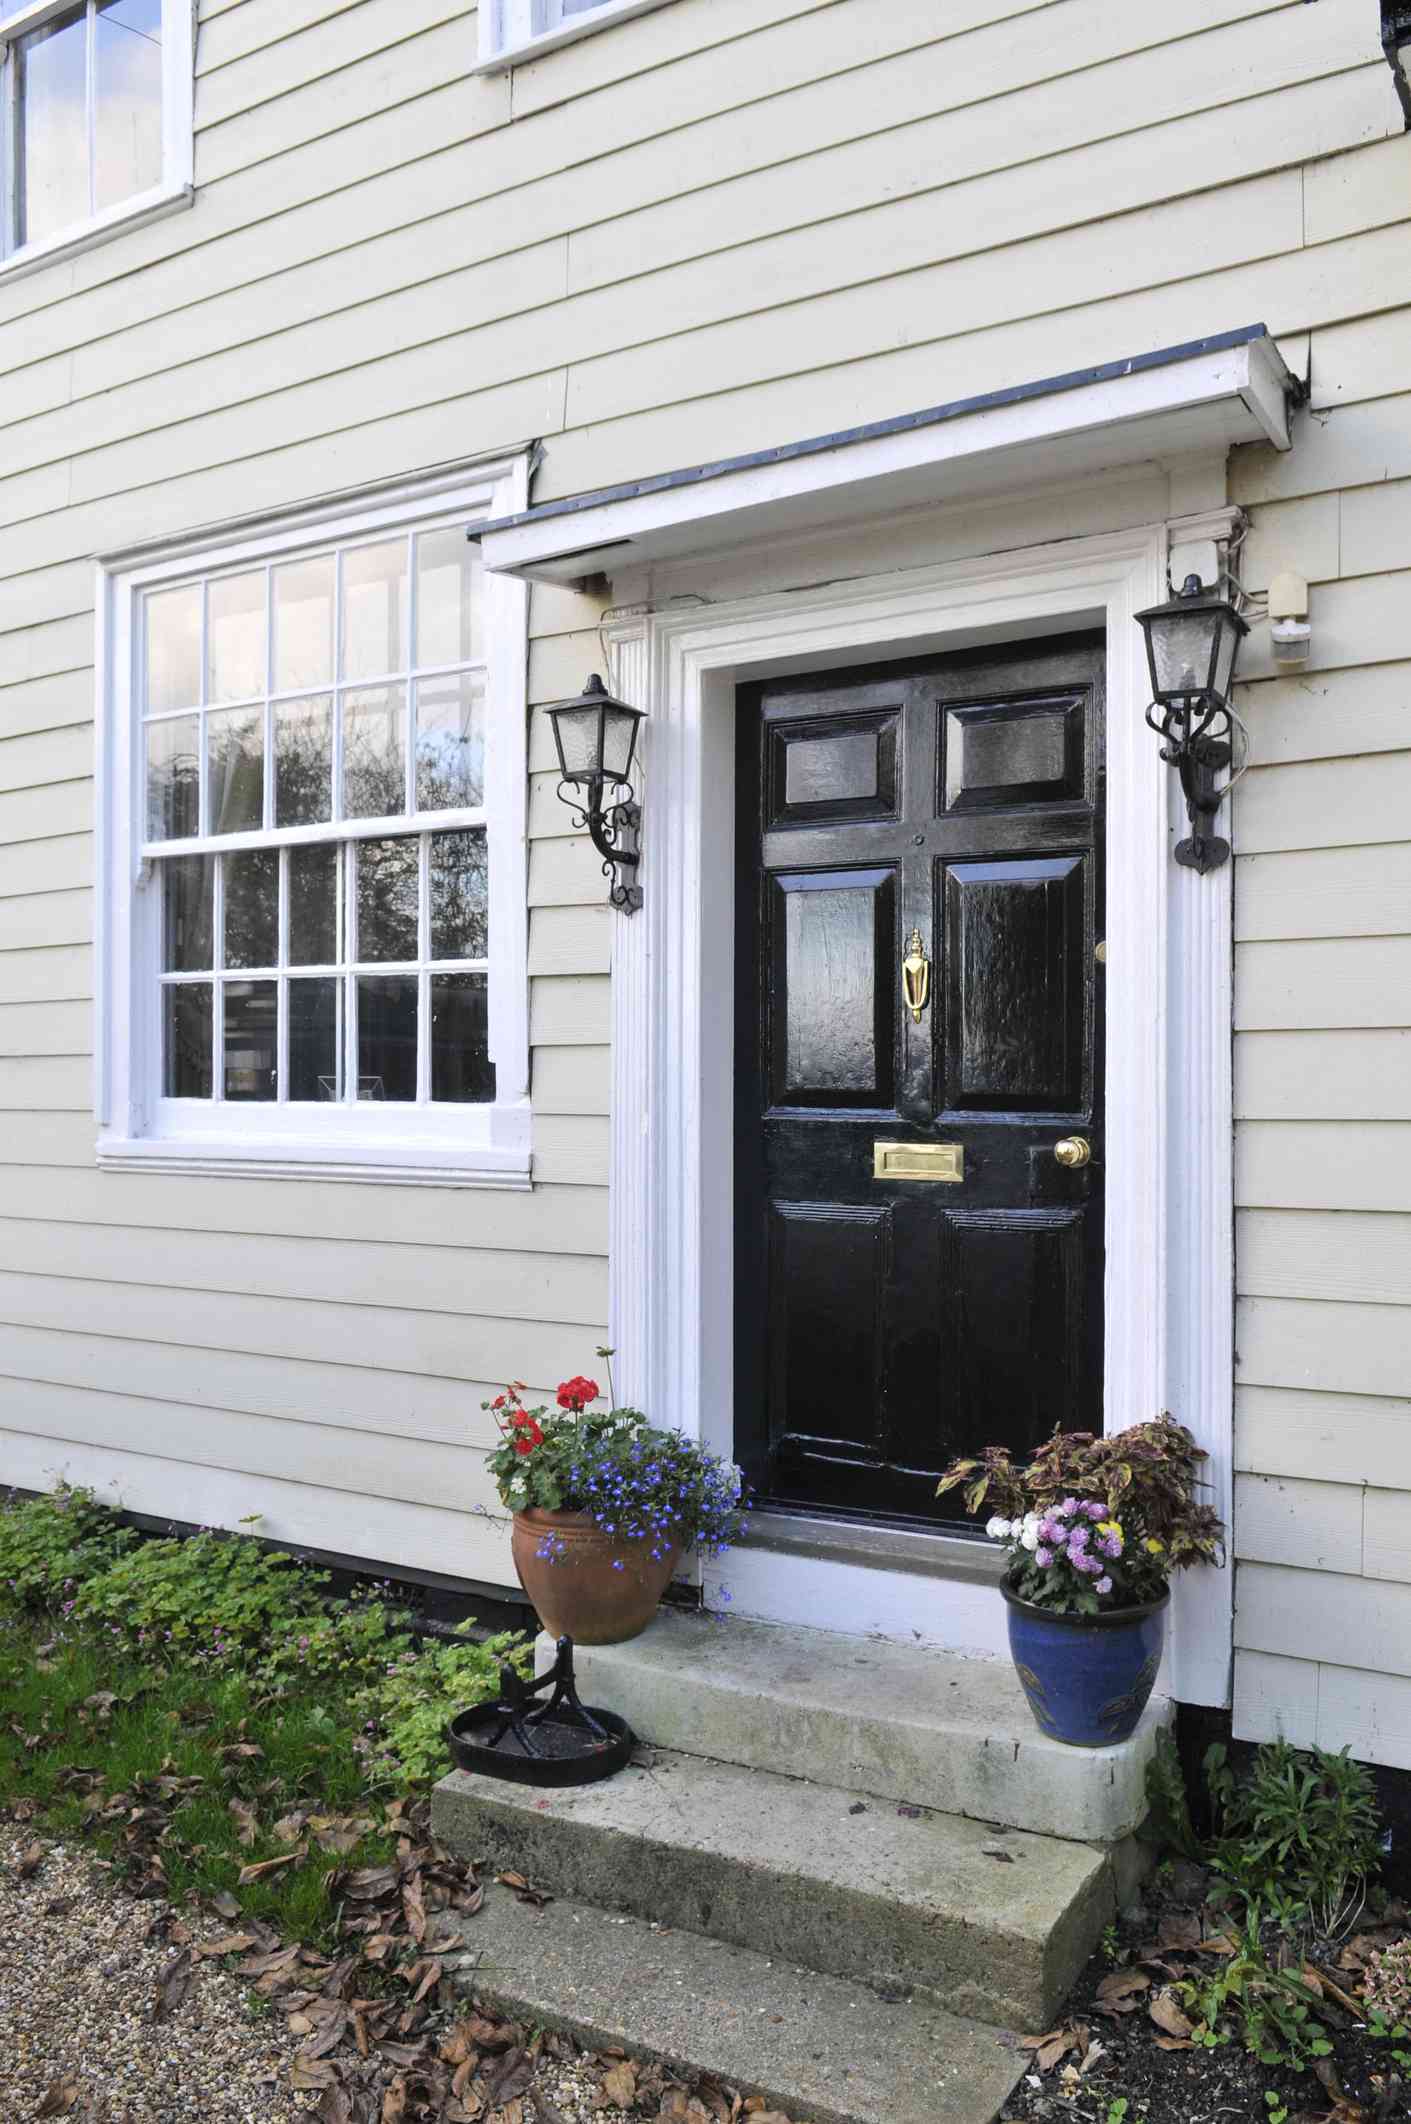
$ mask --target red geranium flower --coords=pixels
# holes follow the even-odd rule
[[[531,1417],[520,1430],[520,1435],[514,1440],[514,1451],[521,1456],[528,1456],[543,1440],[543,1431]]]
[[[557,1392],[557,1401],[559,1406],[576,1414],[581,1413],[585,1406],[598,1397],[599,1387],[597,1382],[580,1375],[561,1383]]]

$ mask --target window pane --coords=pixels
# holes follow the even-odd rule
[[[177,717],[147,725],[147,837],[154,841],[195,837],[199,831],[199,718],[195,715]]]
[[[95,26],[95,204],[100,211],[159,185],[162,174],[162,95],[161,0],[99,0]]]
[[[343,810],[346,817],[380,817],[401,815],[405,810],[406,688],[395,685],[346,694],[342,698],[343,734]]]
[[[257,830],[263,826],[264,776],[263,772],[264,710],[260,708],[216,712],[207,716],[209,796],[209,832],[218,833]]]
[[[294,965],[325,965],[337,962],[337,875],[340,850],[331,844],[312,847],[294,847],[289,850],[289,964]]]
[[[278,693],[328,685],[333,679],[334,557],[330,555],[285,566],[273,570],[274,630],[274,688]]]
[[[495,1095],[495,1070],[488,1057],[487,975],[461,973],[434,976],[431,981],[431,1095],[434,1102],[492,1102]]]
[[[454,678],[418,681],[417,691],[416,802],[420,810],[478,807],[484,801],[484,688],[481,678],[469,674]]]
[[[337,1023],[339,982],[331,979],[297,979],[289,983],[289,1099],[302,1102],[329,1102],[339,1098],[337,1063]]]
[[[212,703],[263,697],[266,689],[266,595],[264,570],[211,581],[208,591],[207,701]]]
[[[272,981],[223,983],[225,1016],[224,1077],[224,1098],[229,1101],[273,1101],[277,1093],[277,983]]]
[[[150,595],[145,601],[146,631],[146,706],[150,713],[198,706],[200,698],[201,623],[202,589],[199,584]]]
[[[414,1101],[416,1093],[418,979],[414,976],[362,978],[358,980],[358,1099],[365,1100]]]
[[[484,829],[469,830],[432,836],[430,856],[431,959],[479,959],[487,956],[487,843]]]
[[[419,845],[415,839],[360,842],[357,846],[358,961],[413,961],[418,957]]]
[[[16,48],[16,88],[18,205],[18,243],[37,242],[91,217],[87,129],[85,12],[81,8],[19,39]]]
[[[332,756],[333,732],[331,696],[277,704],[275,711],[276,789],[275,794],[275,823],[279,826],[328,823],[332,815]]]
[[[476,660],[481,656],[478,619],[480,556],[478,547],[471,544],[462,527],[422,534],[417,540],[418,608],[416,663],[421,666],[448,665]]]
[[[272,968],[278,959],[278,850],[261,849],[237,852],[223,858],[224,907],[224,961],[226,968]]]
[[[340,674],[345,680],[395,675],[406,668],[408,600],[407,541],[401,538],[385,544],[352,549],[343,556],[343,602]]]
[[[164,988],[164,1097],[210,1099],[212,1095],[212,1023],[213,991],[211,983],[169,985]]]
[[[214,859],[198,856],[171,859],[163,863],[164,971],[187,972],[210,970],[212,964]]]

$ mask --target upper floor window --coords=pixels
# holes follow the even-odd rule
[[[101,1154],[121,1162],[311,1164],[512,1178],[529,1170],[525,1083],[523,591],[483,580],[467,524],[489,512],[491,482],[457,500],[441,490],[400,506],[321,519],[302,537],[281,533],[149,569],[115,573],[109,726],[112,934],[129,942],[125,965],[114,963],[103,1040],[124,1095]]]
[[[191,177],[191,28],[189,0],[35,0],[17,9],[0,0],[0,51],[4,154],[0,177],[0,263],[42,257],[187,196]]]
[[[569,42],[611,23],[641,14],[664,4],[667,0],[483,0],[480,9],[482,64],[490,67],[503,66]]]

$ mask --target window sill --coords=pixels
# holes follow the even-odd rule
[[[22,248],[0,260],[0,281],[19,278],[54,264],[64,262],[105,244],[113,238],[193,205],[194,187],[186,184],[161,188],[141,195],[73,229]]]
[[[483,56],[469,72],[486,75],[506,71],[604,30],[617,23],[634,18],[667,3],[667,0],[617,0],[617,4],[606,6],[593,15]]]
[[[100,1169],[251,1178],[288,1178],[327,1181],[528,1191],[531,1187],[529,1147],[474,1146],[463,1150],[407,1141],[355,1144],[197,1135],[141,1138],[106,1136],[98,1140],[97,1159]]]

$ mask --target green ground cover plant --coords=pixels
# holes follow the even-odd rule
[[[85,1493],[63,1488],[49,1496],[0,1500],[0,1804],[53,1834],[86,1837],[137,1892],[199,1898],[271,1925],[289,1940],[327,1948],[335,1938],[335,1896],[350,1870],[384,1865],[394,1853],[405,1807],[445,1768],[444,1725],[451,1713],[494,1693],[502,1663],[528,1670],[532,1650],[520,1636],[424,1643],[413,1634],[411,1615],[372,1587],[330,1601],[326,1575],[243,1534],[141,1540]]]

